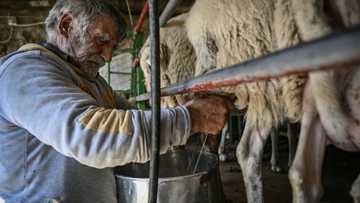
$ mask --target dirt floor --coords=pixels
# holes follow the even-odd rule
[[[360,153],[350,153],[339,150],[334,147],[330,146],[327,148],[323,171],[323,181],[325,193],[320,203],[344,203],[353,202],[349,193],[352,183],[360,173]],[[264,201],[267,203],[290,203],[292,197],[291,190],[286,172],[279,174],[273,173],[270,169],[270,154],[269,152],[270,148],[268,145],[266,148],[263,165],[264,193],[265,196]],[[232,203],[246,203],[246,195],[243,182],[240,168],[234,159],[231,161],[220,163],[221,174],[226,198]],[[286,138],[282,138],[280,141],[280,165],[287,170],[287,149]]]

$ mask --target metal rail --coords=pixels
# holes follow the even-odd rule
[[[295,74],[305,74],[310,72],[330,69],[348,67],[354,65],[360,65],[360,27],[356,27],[340,33],[336,33],[320,39],[300,44],[296,46],[272,53],[263,57],[241,63],[200,76],[194,78],[190,80],[169,86],[161,89],[161,96],[167,96],[185,93],[207,91],[211,91],[223,87],[237,85],[243,83],[247,83],[260,80],[267,80],[271,78],[280,77]],[[150,94],[144,94],[136,97],[136,100],[147,100]]]
[[[162,12],[159,20],[161,21],[159,23],[160,27],[163,27],[167,22],[173,15],[177,6],[183,1],[181,0],[169,0],[169,1],[166,6]]]
[[[140,15],[138,19],[134,30],[136,31],[134,32],[140,32],[142,26],[145,18],[148,13],[149,9],[149,5],[147,1],[146,1]]]
[[[160,62],[159,39],[159,27],[158,6],[158,0],[150,0],[149,3],[150,30],[150,42],[151,60],[152,68],[151,72],[152,90],[152,118],[151,149],[150,170],[149,174],[150,178],[149,185],[149,194],[148,203],[156,203],[157,199],[158,186],[159,166],[159,161],[160,129]]]

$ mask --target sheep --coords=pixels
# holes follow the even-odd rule
[[[265,55],[279,49],[291,46],[300,42],[300,37],[297,32],[297,26],[288,0],[197,0],[189,12],[189,16],[186,21],[186,26],[188,37],[195,50],[196,58],[195,75],[199,75],[237,63]],[[261,165],[263,148],[270,132],[286,120],[293,122],[299,121],[302,115],[302,98],[306,77],[300,76],[290,76],[284,78],[246,84],[223,89],[228,92],[233,93],[237,98],[235,104],[237,108],[242,109],[247,108],[245,129],[236,151],[236,155],[242,170],[248,202],[263,202],[262,191]]]
[[[289,176],[293,192],[293,202],[297,203],[304,202],[319,202],[323,192],[321,181],[321,174],[326,145],[330,143],[341,149],[348,151],[360,151],[360,111],[359,113],[360,102],[359,92],[360,86],[360,68],[355,66],[344,70],[335,70],[324,72],[313,73],[309,74],[309,80],[306,86],[303,105],[303,116],[299,144],[293,164],[289,172]],[[298,27],[298,31],[304,41],[320,37],[328,34],[344,27],[351,27],[360,24],[360,4],[359,0],[339,1],[307,0],[300,2],[296,0],[292,0],[292,6],[295,13],[295,17]],[[351,192],[355,202],[360,202],[360,175],[353,184]]]
[[[195,74],[195,68],[196,56],[191,44],[187,37],[186,28],[185,30],[184,22],[188,15],[187,12],[171,19],[164,27],[160,29],[160,53],[161,83],[161,87],[163,87],[192,78]],[[151,91],[151,71],[149,63],[150,48],[148,42],[146,42],[140,52],[140,66],[144,73],[146,90]],[[195,96],[191,94],[184,95],[170,96],[161,98],[161,103],[162,107],[172,107],[183,104]],[[221,142],[218,149],[219,141],[211,136],[208,140],[210,147],[210,151],[215,152],[217,149],[220,160],[225,160],[226,156],[224,153],[224,141],[226,130],[226,126],[221,137]],[[275,147],[277,143],[273,138],[273,148],[271,162],[271,169],[276,172],[280,172],[281,171],[277,161]],[[272,135],[276,136],[278,135],[273,133]]]
[[[359,143],[359,138],[352,134],[352,142],[344,140],[347,130],[354,132],[359,132],[359,124],[355,122],[344,112],[339,92],[355,91],[359,87],[354,74],[358,72],[354,71],[340,74],[333,71],[326,73],[318,73],[307,76],[293,76],[242,85],[224,89],[237,95],[237,102],[239,109],[247,105],[247,116],[245,129],[237,149],[237,157],[243,173],[248,202],[263,202],[262,192],[261,169],[262,150],[270,131],[286,119],[293,121],[302,120],[302,126],[300,142],[295,160],[290,173],[290,178],[294,193],[294,202],[318,202],[321,193],[320,172],[325,144],[325,135],[323,127],[333,140],[344,149],[355,150],[354,142]],[[197,57],[195,74],[201,74],[254,58],[308,40],[313,39],[332,32],[331,26],[326,23],[329,18],[341,18],[344,26],[351,26],[358,23],[359,8],[358,1],[354,0],[346,1],[328,1],[326,6],[322,0],[309,0],[303,1],[289,0],[197,0],[190,12],[186,24],[189,39],[194,47]],[[354,79],[345,81],[353,87],[339,90],[339,85],[335,86],[335,78],[338,83],[343,75],[350,74]],[[358,97],[354,96],[347,96],[350,105],[358,104]],[[358,186],[355,182],[352,194],[359,194]],[[332,26],[339,29],[336,19]],[[306,136],[310,133],[317,133],[317,136]],[[358,113],[357,109],[353,107],[352,112]]]
[[[186,31],[184,27],[184,20],[187,18],[188,14],[184,13],[169,20],[165,27],[160,29],[160,61],[161,75],[160,77],[161,87],[165,87],[175,83],[183,81],[192,78],[194,74],[196,57],[192,47],[186,36]],[[150,48],[147,40],[142,49],[140,56],[140,66],[144,73],[145,85],[147,91],[151,91],[151,68],[149,65]],[[172,107],[183,104],[187,101],[194,97],[190,94],[186,94],[182,95],[170,96],[161,98],[161,103],[162,107]]]

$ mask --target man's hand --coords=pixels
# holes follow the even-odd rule
[[[191,134],[197,133],[201,133],[215,135],[219,133],[223,128],[227,120],[228,113],[232,109],[232,105],[229,100],[226,99],[219,96],[206,96],[208,97],[199,98],[192,100],[185,104],[190,113],[191,120],[192,124]]]

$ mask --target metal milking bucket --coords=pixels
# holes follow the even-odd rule
[[[218,159],[214,154],[203,152],[199,155],[199,152],[182,150],[177,150],[160,156],[159,178],[159,182],[157,202],[160,203],[219,203],[224,202],[224,196],[218,165]],[[143,164],[130,164],[120,167],[115,170],[115,174],[117,185],[118,199],[119,203],[144,203],[148,202],[149,180],[149,163]],[[196,168],[195,165],[199,156],[199,159],[199,160]],[[194,172],[195,167],[197,171]]]

